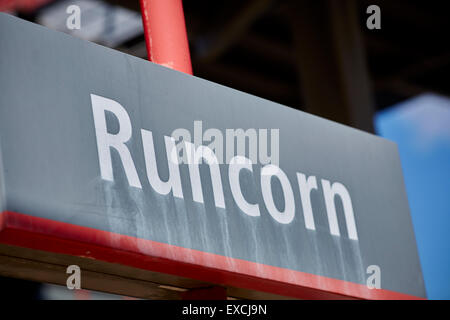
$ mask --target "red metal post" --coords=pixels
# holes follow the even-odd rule
[[[25,12],[31,12],[40,7],[50,2],[55,1],[53,0],[0,0],[0,12],[14,12],[15,10],[19,10]]]
[[[185,73],[192,74],[192,70],[184,16],[182,4],[182,0],[140,0],[145,36],[148,55],[148,59],[153,62]]]

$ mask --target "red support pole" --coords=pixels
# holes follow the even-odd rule
[[[148,55],[149,60],[153,62],[185,73],[192,74],[192,69],[186,30],[182,4],[182,0],[140,0],[145,36]]]

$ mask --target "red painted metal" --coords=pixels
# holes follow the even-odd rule
[[[0,11],[10,12],[17,10],[23,11],[25,12],[29,12],[33,11],[41,6],[50,2],[55,1],[53,0],[0,0]]]
[[[33,249],[88,258],[158,272],[196,279],[224,286],[230,286],[272,293],[295,298],[305,299],[423,299],[414,296],[382,289],[370,289],[363,285],[345,281],[257,263],[162,243],[51,220],[9,211],[0,213],[0,243]]]
[[[148,59],[153,62],[192,75],[192,69],[186,30],[183,8],[181,0],[140,0],[144,30],[148,55]]]

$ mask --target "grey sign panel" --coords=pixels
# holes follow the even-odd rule
[[[2,14],[0,18],[0,128],[3,194],[3,211],[10,211],[215,254],[223,256],[345,281],[366,285],[369,266],[379,266],[381,273],[381,288],[425,298],[425,292],[396,144],[390,141],[204,80],[168,69],[164,67]],[[166,156],[167,138],[177,129],[186,129],[194,136],[194,121],[201,121],[203,133],[212,128],[223,134],[225,144],[227,129],[278,130],[279,171],[272,174],[266,170],[271,166],[257,161],[250,168],[239,170],[236,181],[228,163],[219,164],[219,179],[206,163],[200,165],[200,190],[188,164],[179,164],[181,191],[176,188],[176,174],[169,174],[170,162]],[[156,163],[159,176],[163,182],[170,178],[175,181],[168,193],[150,181],[158,181],[149,168]],[[252,212],[245,203],[259,210]],[[152,162],[152,145],[156,158]]]

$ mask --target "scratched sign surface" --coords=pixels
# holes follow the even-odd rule
[[[319,279],[333,279],[362,286],[366,286],[369,265],[380,267],[382,289],[422,297],[425,293],[396,144],[378,137],[194,77],[184,74],[2,14],[0,18],[0,124],[2,196],[0,202],[3,212],[13,212],[108,232],[112,238],[125,235],[136,239],[137,251],[152,255],[152,243],[167,245],[166,257],[240,272],[238,261],[252,262],[254,276],[264,276],[264,266],[285,270],[294,284],[298,274],[309,274]],[[236,151],[235,158],[226,146],[238,128],[247,133],[256,133],[258,158],[252,162],[249,154]],[[199,263],[189,252],[204,252],[222,258],[220,266],[206,259]],[[199,150],[202,163],[183,163],[179,157],[181,151],[194,154]],[[171,248],[192,249],[180,258]],[[324,289],[325,285],[317,281],[313,286]],[[173,147],[177,156],[171,159]],[[272,160],[262,164],[261,158]],[[221,155],[215,152],[224,146]]]

